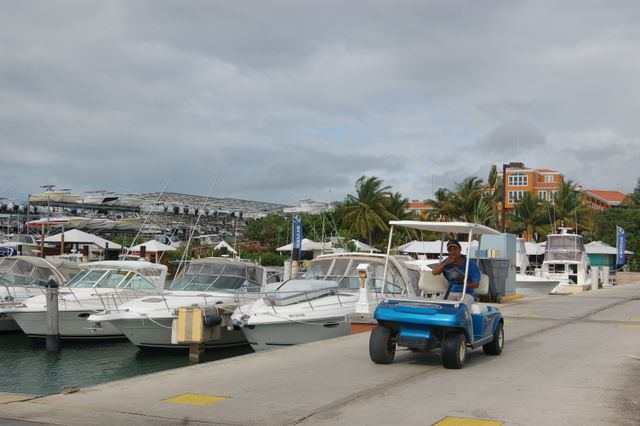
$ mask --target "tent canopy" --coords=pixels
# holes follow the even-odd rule
[[[301,242],[301,251],[320,251],[324,249],[331,250],[331,243],[324,243],[316,242],[307,238],[303,238]],[[288,252],[292,251],[293,244],[291,243],[284,246],[277,248],[276,251],[281,252]]]
[[[153,239],[146,242],[130,247],[128,251],[139,252],[144,245],[147,253],[153,253],[169,251],[173,251],[177,250],[173,247],[162,243],[154,239]]]
[[[84,232],[77,229],[75,229],[64,232],[64,242],[67,243],[88,244],[92,244],[106,250],[108,243],[108,249],[121,249],[122,246],[111,241],[102,238],[95,235]],[[60,243],[62,232],[45,238],[44,242],[53,243]]]
[[[229,252],[235,254],[237,254],[237,251],[232,248],[226,241],[221,241],[221,242],[217,244],[214,248],[214,250],[222,250],[223,248],[227,250]]]

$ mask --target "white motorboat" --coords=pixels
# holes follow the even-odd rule
[[[587,290],[591,287],[591,265],[582,240],[580,235],[569,233],[569,228],[560,228],[560,234],[551,234],[547,236],[544,259],[541,269],[541,277],[553,280],[558,280],[559,283],[551,290],[550,294],[570,294]]]
[[[133,300],[122,305],[115,309],[93,314],[88,318],[99,327],[111,326],[119,329],[132,343],[141,348],[188,348],[189,344],[180,344],[175,336],[178,316],[177,309],[184,307],[200,307],[206,312],[214,312],[222,317],[219,337],[206,343],[206,347],[222,347],[246,345],[247,341],[241,331],[231,326],[229,316],[238,305],[246,303],[258,297],[264,286],[279,279],[277,272],[252,263],[236,259],[219,257],[211,257],[193,260],[175,280],[171,288],[158,295]]]
[[[55,185],[43,185],[42,188],[44,188],[45,192],[34,194],[28,196],[28,200],[30,204],[64,203],[73,203],[78,201],[81,197],[77,195],[70,194],[70,189],[55,190]]]
[[[342,336],[350,334],[351,328],[345,317],[355,311],[361,285],[357,268],[361,265],[369,265],[371,272],[372,292],[371,296],[374,301],[381,292],[386,256],[379,254],[351,253],[340,253],[319,256],[311,262],[310,266],[302,279],[293,279],[277,285],[273,285],[265,291],[262,297],[250,304],[238,307],[232,315],[233,325],[240,326],[253,350],[266,350]],[[403,256],[392,256],[389,260],[385,293],[401,296],[415,296],[420,275],[420,267],[411,258]]]
[[[530,265],[525,247],[525,241],[521,238],[516,239],[516,293],[524,295],[536,295],[547,294],[558,285],[559,279],[543,278],[540,274],[540,270],[536,271],[529,271]]]
[[[33,296],[42,295],[49,280],[54,280],[58,286],[63,286],[71,278],[78,273],[80,269],[76,264],[62,260],[46,260],[38,257],[28,256],[13,256],[0,258],[0,308],[11,306]],[[6,314],[0,313],[0,331],[12,331],[20,329],[16,322]]]
[[[164,286],[167,273],[167,266],[139,261],[99,261],[79,265],[82,270],[70,280],[67,286],[59,289],[58,301],[59,307],[59,333],[61,338],[86,340],[99,339],[124,338],[123,334],[113,326],[107,325],[98,328],[86,320],[92,313],[108,309],[115,309],[127,301],[147,295],[159,294]],[[47,333],[46,315],[47,311],[45,294],[29,298],[17,305],[0,309],[0,313],[4,313],[11,317],[29,337],[45,337]]]

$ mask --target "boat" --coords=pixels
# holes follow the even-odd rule
[[[45,191],[41,193],[33,194],[28,196],[28,202],[31,204],[64,203],[74,203],[81,199],[80,196],[71,194],[69,189],[55,190],[55,185],[44,185],[41,187],[45,189]]]
[[[591,265],[582,240],[581,236],[570,232],[571,228],[561,227],[559,229],[560,233],[548,235],[546,242],[544,260],[541,267],[541,277],[553,280],[558,280],[558,284],[550,291],[550,294],[571,294],[584,291],[590,289],[591,285]]]
[[[28,234],[12,234],[0,242],[0,248],[4,247],[5,248],[11,249],[12,255],[34,255],[41,249],[35,236]]]
[[[62,260],[55,259],[51,260],[32,256],[13,256],[11,257],[0,258],[0,307],[8,307],[34,296],[42,295],[49,280],[53,280],[59,286],[63,286],[80,271],[79,267],[75,264]],[[20,330],[16,322],[6,314],[0,313],[0,332]]]
[[[516,293],[524,295],[538,295],[547,294],[559,284],[559,279],[543,278],[540,274],[540,270],[534,271],[530,271],[530,266],[525,247],[524,239],[517,237],[516,244]]]
[[[52,216],[50,217],[45,217],[27,222],[26,225],[30,228],[35,228],[37,231],[43,227],[52,228],[63,228],[67,230],[85,227],[91,220],[90,218],[77,216]]]
[[[171,287],[163,293],[130,301],[114,309],[92,314],[88,319],[95,323],[96,328],[109,326],[117,328],[134,344],[141,348],[188,348],[190,344],[178,343],[175,333],[179,308],[187,307],[191,308],[199,307],[205,312],[220,315],[223,322],[216,339],[207,342],[206,347],[211,348],[247,345],[246,339],[241,330],[232,328],[230,321],[225,321],[240,303],[246,303],[259,297],[260,292],[266,285],[279,279],[279,274],[254,263],[231,258],[217,257],[210,257],[193,260],[174,281]]]
[[[59,289],[58,299],[59,307],[59,335],[63,339],[91,340],[124,338],[123,334],[116,328],[108,324],[98,328],[86,320],[93,313],[107,309],[115,309],[127,301],[147,295],[159,294],[164,286],[167,273],[167,266],[140,261],[100,261],[80,264],[81,271],[70,280],[65,287]],[[47,333],[46,315],[47,311],[45,294],[27,299],[16,305],[0,309],[0,313],[8,314],[29,337],[44,338]]]
[[[381,254],[367,253],[338,253],[317,256],[311,263],[303,277],[270,286],[259,299],[252,303],[238,307],[231,317],[233,324],[241,328],[252,348],[256,351],[275,349],[298,344],[344,336],[350,334],[351,328],[346,316],[356,311],[361,283],[358,273],[358,267],[366,265],[370,268],[374,284],[371,295],[374,300],[381,293],[386,256]],[[408,256],[390,256],[389,260],[385,292],[400,296],[415,295],[420,274],[420,266]]]

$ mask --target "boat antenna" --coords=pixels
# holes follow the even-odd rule
[[[196,221],[191,230],[191,232],[186,244],[185,248],[175,273],[173,277],[177,277],[183,265],[186,261],[186,258],[189,251],[189,247],[197,226],[202,215],[204,213],[205,207],[212,193],[214,188],[217,181],[217,177],[215,177],[210,188],[209,192],[206,197],[201,208],[200,207]]]
[[[150,209],[138,231],[134,237],[130,245],[127,249],[124,255],[128,255],[130,251],[130,247],[134,246],[137,239],[140,235],[142,231],[147,223],[154,209]],[[154,205],[157,204],[164,193],[169,183],[169,181],[167,181],[164,186],[162,190],[159,194],[157,198],[154,203]]]

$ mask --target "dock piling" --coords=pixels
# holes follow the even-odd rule
[[[46,347],[47,353],[59,353],[60,351],[59,316],[58,305],[58,284],[51,275],[46,285],[47,324]]]

